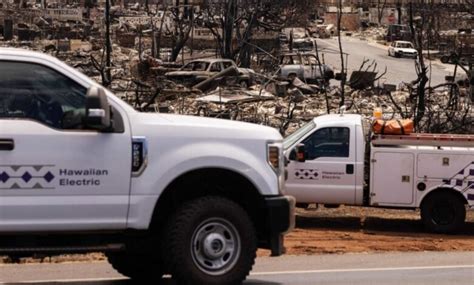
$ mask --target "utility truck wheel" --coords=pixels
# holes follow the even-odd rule
[[[447,192],[438,192],[426,198],[421,205],[421,217],[426,228],[430,231],[438,233],[451,233],[460,229],[464,223],[466,215],[466,211],[464,203],[459,197]]]
[[[107,253],[107,258],[109,262],[115,270],[123,275],[128,277],[134,280],[142,281],[159,280],[163,275],[163,269],[159,261],[155,258],[151,256],[147,255],[135,254],[130,254],[122,252],[114,252],[112,253]]]
[[[172,217],[165,229],[163,248],[165,262],[173,277],[181,284],[204,284],[208,285],[227,284],[241,284],[251,270],[256,256],[257,242],[256,234],[250,217],[239,205],[228,199],[214,196],[197,199],[184,204]]]

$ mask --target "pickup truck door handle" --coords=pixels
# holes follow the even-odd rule
[[[354,174],[354,165],[352,164],[347,164],[346,167],[346,174]]]
[[[12,151],[14,148],[14,143],[13,139],[0,139],[0,151]]]

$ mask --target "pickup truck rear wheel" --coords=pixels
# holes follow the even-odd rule
[[[107,253],[107,258],[109,262],[115,270],[123,275],[135,280],[141,281],[158,280],[163,276],[163,268],[157,260],[152,256],[137,254],[129,254],[125,252],[115,252],[111,253]]]
[[[251,270],[256,256],[257,242],[256,234],[252,221],[244,209],[234,202],[225,198],[212,196],[197,199],[187,203],[175,212],[165,229],[165,237],[163,245],[164,259],[173,277],[178,280],[178,284],[241,284]]]
[[[438,233],[451,233],[460,229],[464,223],[466,215],[466,211],[464,203],[460,198],[450,193],[438,192],[426,198],[421,205],[421,217],[426,228],[430,231]]]

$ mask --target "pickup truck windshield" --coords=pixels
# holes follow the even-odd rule
[[[299,140],[306,134],[312,130],[316,127],[316,124],[312,121],[311,121],[284,139],[283,144],[283,146],[285,150],[292,146],[293,144]]]

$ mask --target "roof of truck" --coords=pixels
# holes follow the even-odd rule
[[[361,115],[353,114],[342,114],[344,115],[336,114],[332,114],[328,115],[324,115],[320,116],[314,118],[313,121],[315,124],[321,124],[338,122],[341,123],[349,123],[357,125],[361,125],[362,117]]]
[[[40,58],[44,58],[51,59],[52,57],[46,54],[39,52],[20,48],[0,47],[0,54],[14,55],[19,56],[24,56]]]

